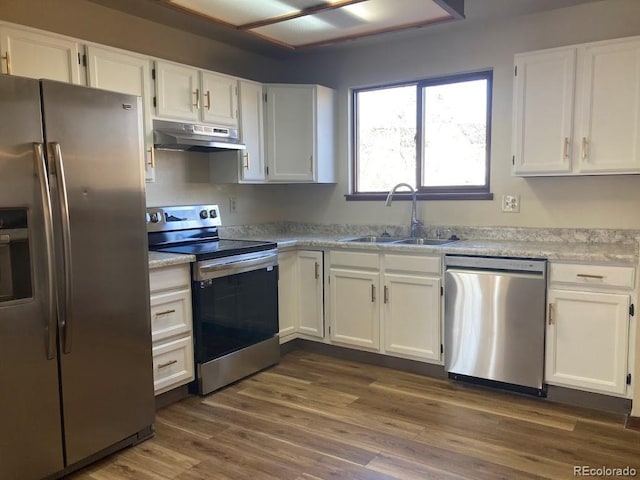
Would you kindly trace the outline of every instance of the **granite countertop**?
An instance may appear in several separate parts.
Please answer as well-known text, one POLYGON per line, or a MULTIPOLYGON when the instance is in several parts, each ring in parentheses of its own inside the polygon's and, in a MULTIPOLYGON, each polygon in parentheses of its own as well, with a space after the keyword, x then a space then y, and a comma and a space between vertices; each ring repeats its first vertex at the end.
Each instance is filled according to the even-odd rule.
POLYGON ((298 247, 366 250, 382 252, 394 251, 399 253, 450 254, 538 258, 562 261, 579 261, 628 264, 637 264, 638 258, 636 245, 631 243, 557 242, 518 241, 496 240, 462 240, 442 246, 412 245, 405 245, 378 243, 367 243, 345 242, 340 240, 349 237, 342 236, 338 237, 308 234, 260 234, 256 235, 245 235, 241 237, 250 240, 277 241, 279 249, 284 250, 298 247))
POLYGON ((173 265, 186 264, 190 263, 195 261, 195 255, 179 254, 149 251, 148 255, 149 263, 149 268, 157 268, 169 266, 173 265))
MULTIPOLYGON (((500 240, 462 240, 441 246, 415 245, 404 245, 384 243, 363 243, 342 241, 350 236, 327 235, 308 233, 245 233, 238 236, 223 235, 224 238, 240 238, 250 240, 260 240, 277 242, 279 250, 284 251, 296 248, 349 249, 367 250, 374 252, 392 252, 414 254, 451 254, 534 258, 544 258, 557 261, 633 264, 638 264, 637 244, 626 242, 580 242, 500 240)), ((192 255, 149 252, 149 268, 155 268, 193 262, 196 258, 192 255)))

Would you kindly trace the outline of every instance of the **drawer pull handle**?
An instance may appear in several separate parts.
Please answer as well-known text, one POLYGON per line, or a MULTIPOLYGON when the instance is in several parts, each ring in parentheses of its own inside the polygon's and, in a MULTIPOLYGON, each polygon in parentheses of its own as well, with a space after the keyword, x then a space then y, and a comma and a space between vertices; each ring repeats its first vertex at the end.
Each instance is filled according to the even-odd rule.
POLYGON ((372 283, 371 288, 371 301, 373 304, 376 300, 376 296, 375 287, 372 283))
POLYGON ((585 162, 588 156, 588 139, 585 137, 583 137, 582 140, 582 160, 585 162))
POLYGON ((563 158, 566 159, 570 158, 569 157, 569 138, 565 136, 564 141, 563 158))
POLYGON ((551 325, 555 324, 555 320, 553 314, 553 310, 554 304, 550 303, 549 302, 548 311, 548 324, 551 325))
POLYGON ((198 110, 200 107, 200 90, 197 88, 193 93, 193 94, 195 97, 195 102, 193 105, 194 108, 195 106, 198 110))
POLYGON ((164 312, 159 312, 154 315, 157 317, 162 316, 174 313, 177 311, 174 309, 171 310, 163 311, 164 312))
POLYGON ((385 285, 384 288, 384 302, 386 305, 389 301, 389 291, 388 286, 385 285))
POLYGON ((319 274, 319 268, 320 266, 318 262, 315 262, 315 279, 319 279, 320 275, 319 274))
POLYGON ((7 50, 5 55, 1 57, 3 58, 2 59, 6 61, 6 74, 8 75, 12 75, 12 68, 10 52, 7 50))
POLYGON ((591 279, 596 279, 603 280, 605 276, 601 275, 582 274, 576 274, 576 276, 580 278, 591 279))
POLYGON ((172 360, 163 364, 159 364, 158 367, 158 369, 160 369, 168 367, 174 364, 178 363, 178 360, 172 360))

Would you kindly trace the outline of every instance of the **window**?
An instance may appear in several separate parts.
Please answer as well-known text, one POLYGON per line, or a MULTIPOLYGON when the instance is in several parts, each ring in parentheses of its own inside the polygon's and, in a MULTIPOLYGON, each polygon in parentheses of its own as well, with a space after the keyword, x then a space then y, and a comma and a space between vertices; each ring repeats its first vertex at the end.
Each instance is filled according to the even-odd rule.
POLYGON ((428 199, 440 198, 445 199, 465 198, 488 199, 492 198, 489 188, 489 163, 492 75, 491 70, 414 82, 353 90, 353 144, 354 148, 353 193, 348 199, 379 199, 398 183, 408 183, 419 191, 419 198, 428 199))

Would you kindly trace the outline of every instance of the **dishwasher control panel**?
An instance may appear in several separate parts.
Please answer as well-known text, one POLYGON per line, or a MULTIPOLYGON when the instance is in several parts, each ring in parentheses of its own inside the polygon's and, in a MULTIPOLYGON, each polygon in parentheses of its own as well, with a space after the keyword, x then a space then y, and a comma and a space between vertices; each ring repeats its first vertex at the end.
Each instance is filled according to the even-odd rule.
POLYGON ((499 270, 529 272, 545 274, 547 261, 540 259, 532 259, 474 256, 467 256, 445 255, 445 266, 448 268, 464 268, 484 270, 499 270))

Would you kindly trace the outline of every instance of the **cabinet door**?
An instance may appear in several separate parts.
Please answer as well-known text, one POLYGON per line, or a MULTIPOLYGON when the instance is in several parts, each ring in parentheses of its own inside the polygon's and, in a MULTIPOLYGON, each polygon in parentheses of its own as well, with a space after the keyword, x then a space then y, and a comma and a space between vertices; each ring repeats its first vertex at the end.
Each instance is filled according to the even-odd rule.
POLYGON ((92 87, 140 96, 142 100, 143 110, 144 149, 145 165, 145 177, 147 181, 155 181, 155 162, 153 148, 153 130, 151 116, 151 65, 149 60, 145 58, 102 47, 87 46, 87 54, 88 84, 92 87))
POLYGON ((2 53, 2 73, 39 79, 48 79, 77 84, 83 83, 80 73, 80 47, 77 42, 59 36, 36 33, 30 31, 2 26, 0 30, 0 49, 2 53))
POLYGON ((622 394, 626 393, 627 359, 630 297, 626 295, 570 291, 552 289, 548 290, 549 306, 547 329, 546 362, 546 379, 548 383, 577 387, 600 392, 622 394))
POLYGON ((640 172, 640 40, 618 41, 605 44, 585 47, 583 51, 584 61, 581 78, 583 85, 581 100, 581 115, 579 139, 580 148, 579 161, 579 172, 591 173, 640 172))
POLYGON ((375 350, 379 350, 379 302, 378 298, 379 288, 379 274, 365 271, 333 268, 330 271, 331 313, 331 323, 330 336, 332 341, 366 348, 375 350))
POLYGON ((242 160, 241 165, 241 177, 242 181, 264 181, 265 177, 264 164, 264 137, 263 133, 264 123, 263 100, 262 85, 253 82, 245 81, 239 81, 240 124, 240 134, 242 141, 246 146, 246 150, 241 153, 242 160))
POLYGON ((313 166, 314 162, 316 117, 316 95, 314 86, 268 86, 266 90, 266 125, 267 137, 266 141, 267 155, 267 175, 269 181, 297 182, 306 182, 314 180, 313 166))
POLYGON ((575 47, 562 50, 547 52, 517 55, 515 72, 513 134, 514 155, 513 170, 516 175, 537 175, 567 173, 571 171, 571 153, 576 54, 575 47))
POLYGON ((202 84, 202 120, 205 122, 236 127, 238 126, 238 80, 235 78, 208 72, 201 72, 202 84))
POLYGON ((441 298, 440 292, 441 282, 439 278, 435 278, 385 273, 383 278, 384 326, 384 344, 386 353, 394 353, 418 359, 435 360, 440 360, 441 336, 440 324, 441 298))
POLYGON ((324 332, 323 289, 323 253, 316 251, 300 251, 298 254, 298 269, 299 303, 298 314, 299 324, 298 329, 299 333, 315 337, 324 338, 324 332))
POLYGON ((202 96, 198 79, 200 72, 196 69, 159 61, 156 64, 156 80, 157 112, 158 116, 195 121, 199 121, 199 113, 202 100, 202 96))
POLYGON ((279 252, 278 259, 279 276, 278 285, 279 330, 280 340, 289 340, 284 337, 292 335, 297 332, 298 320, 298 295, 299 291, 298 284, 297 255, 297 251, 279 252))

